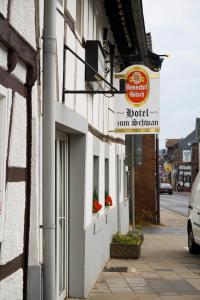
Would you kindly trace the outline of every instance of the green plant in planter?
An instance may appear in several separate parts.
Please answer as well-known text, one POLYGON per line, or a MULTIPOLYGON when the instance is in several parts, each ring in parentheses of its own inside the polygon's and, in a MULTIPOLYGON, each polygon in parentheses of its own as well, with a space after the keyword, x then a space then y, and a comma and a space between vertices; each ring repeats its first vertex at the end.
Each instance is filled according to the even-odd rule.
POLYGON ((113 236, 112 243, 126 244, 131 245, 141 245, 144 239, 143 233, 138 230, 132 230, 134 231, 130 231, 126 234, 123 234, 117 233, 114 235, 113 236))

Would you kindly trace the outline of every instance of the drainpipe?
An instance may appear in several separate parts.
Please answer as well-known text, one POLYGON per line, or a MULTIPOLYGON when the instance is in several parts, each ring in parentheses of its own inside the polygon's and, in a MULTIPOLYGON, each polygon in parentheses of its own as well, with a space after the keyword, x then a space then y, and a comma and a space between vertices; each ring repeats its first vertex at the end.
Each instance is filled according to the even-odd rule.
POLYGON ((135 144, 134 139, 134 135, 131 135, 131 193, 132 209, 132 230, 135 230, 135 161, 134 144, 135 144))
POLYGON ((56 279, 55 258, 56 254, 55 247, 55 236, 56 232, 55 219, 55 128, 54 107, 54 103, 56 100, 56 29, 56 0, 44 0, 44 21, 43 44, 43 123, 43 262, 44 266, 43 281, 44 300, 56 300, 56 279))
POLYGON ((156 208, 157 220, 156 220, 158 225, 159 223, 160 225, 160 188, 159 171, 159 143, 158 134, 156 134, 156 208))

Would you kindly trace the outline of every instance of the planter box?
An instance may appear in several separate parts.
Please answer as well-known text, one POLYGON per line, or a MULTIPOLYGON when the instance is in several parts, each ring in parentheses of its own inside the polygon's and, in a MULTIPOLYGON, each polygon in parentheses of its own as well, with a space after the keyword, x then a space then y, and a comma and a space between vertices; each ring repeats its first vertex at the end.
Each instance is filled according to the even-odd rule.
POLYGON ((110 254, 111 258, 124 258, 137 259, 140 257, 141 253, 141 244, 139 245, 125 244, 115 243, 111 243, 110 248, 110 254))

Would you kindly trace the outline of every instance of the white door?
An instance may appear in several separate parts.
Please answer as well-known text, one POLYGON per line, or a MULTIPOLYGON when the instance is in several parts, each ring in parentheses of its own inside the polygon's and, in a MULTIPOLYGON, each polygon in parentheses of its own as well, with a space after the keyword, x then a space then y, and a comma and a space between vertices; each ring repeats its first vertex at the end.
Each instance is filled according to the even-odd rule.
POLYGON ((68 283, 68 220, 67 216, 68 212, 68 140, 67 135, 62 132, 58 131, 56 133, 55 153, 56 157, 55 162, 56 160, 56 282, 57 300, 62 300, 67 297, 68 283))

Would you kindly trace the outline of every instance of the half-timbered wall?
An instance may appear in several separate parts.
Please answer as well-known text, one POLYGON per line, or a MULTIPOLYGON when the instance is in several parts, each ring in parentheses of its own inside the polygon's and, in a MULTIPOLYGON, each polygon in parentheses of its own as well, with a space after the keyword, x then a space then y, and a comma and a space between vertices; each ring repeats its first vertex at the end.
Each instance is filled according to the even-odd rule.
POLYGON ((14 299, 25 299, 27 287, 28 249, 29 231, 29 225, 31 190, 32 128, 32 101, 36 101, 36 94, 32 98, 32 87, 36 78, 35 17, 34 1, 20 1, 15 0, 11 1, 1 1, 0 10, 0 99, 5 102, 6 111, 4 120, 5 134, 3 138, 4 147, 2 155, 5 169, 1 177, 3 196, 0 200, 1 204, 0 214, 3 221, 1 229, 2 233, 0 243, 0 287, 1 293, 0 298, 9 300, 14 299))

